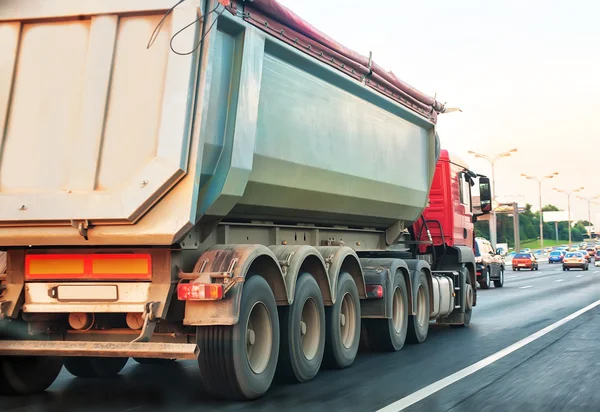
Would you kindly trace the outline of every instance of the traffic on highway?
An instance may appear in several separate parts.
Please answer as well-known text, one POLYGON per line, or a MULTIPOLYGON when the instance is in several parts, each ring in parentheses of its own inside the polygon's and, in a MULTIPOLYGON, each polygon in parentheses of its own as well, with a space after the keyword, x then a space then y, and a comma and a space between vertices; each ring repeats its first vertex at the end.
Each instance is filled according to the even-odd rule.
MULTIPOLYGON (((476 70, 464 79, 472 85, 449 81, 434 57, 445 56, 446 66, 484 52, 460 24, 452 24, 469 53, 441 48, 439 37, 418 41, 425 17, 459 22, 475 11, 491 22, 480 30, 497 37, 492 21, 514 6, 482 5, 463 12, 440 3, 434 11, 410 1, 395 12, 367 13, 389 23, 363 28, 364 5, 262 0, 1 1, 0 6, 0 286, 0 410, 184 410, 497 411, 599 410, 600 352, 600 238, 592 222, 593 197, 578 196, 595 189, 596 180, 573 183, 570 159, 549 175, 502 175, 537 182, 539 208, 518 202, 531 196, 519 182, 512 185, 521 194, 498 196, 496 164, 527 154, 528 139, 518 138, 519 147, 496 155, 468 150, 465 141, 489 150, 504 139, 485 139, 473 130, 505 126, 490 116, 502 110, 518 124, 517 101, 480 111, 494 102, 477 83, 484 74, 491 88, 509 71, 476 70), (435 93, 425 94, 378 64, 399 58, 396 64, 422 81, 447 84, 443 91, 468 105, 465 116, 435 93), (363 53, 347 46, 380 34, 375 27, 391 30, 375 52, 363 53), (544 205, 547 181, 573 184, 574 190, 553 189, 551 203, 544 205), (306 11, 345 42, 338 41, 303 18, 306 11), (588 203, 587 217, 570 203, 572 194, 588 203), (414 30, 400 29, 399 20, 412 25, 414 30), (400 50, 416 46, 411 57, 400 50), (409 8, 418 19, 404 17, 409 8)), ((548 168, 530 160, 539 156, 529 147, 528 169, 548 168)), ((494 93, 522 93, 522 87, 504 87, 494 93)), ((491 42, 503 48, 504 35, 491 42)))

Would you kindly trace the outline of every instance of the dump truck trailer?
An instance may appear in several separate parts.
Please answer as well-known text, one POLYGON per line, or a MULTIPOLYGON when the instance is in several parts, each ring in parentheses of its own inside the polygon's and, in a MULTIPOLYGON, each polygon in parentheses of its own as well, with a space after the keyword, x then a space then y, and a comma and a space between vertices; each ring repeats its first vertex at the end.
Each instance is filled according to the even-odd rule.
MULTIPOLYGON (((404 83, 371 60, 340 45, 273 0, 237 1, 172 0, 2 1, 0 9, 0 245, 7 262, 5 273, 0 275, 0 394, 29 394, 47 389, 63 366, 77 377, 107 377, 117 375, 130 357, 145 363, 197 358, 203 385, 211 394, 228 399, 252 399, 265 394, 275 376, 303 383, 316 375, 322 365, 341 369, 353 364, 361 339, 378 350, 399 351, 406 341, 424 342, 430 320, 466 327, 476 298, 472 247, 430 236, 432 223, 423 218, 440 153, 435 124, 445 106, 404 83)), ((461 165, 448 170, 447 196, 457 196, 459 188, 490 184, 461 165)), ((450 232, 467 233, 474 213, 469 199, 450 232)))

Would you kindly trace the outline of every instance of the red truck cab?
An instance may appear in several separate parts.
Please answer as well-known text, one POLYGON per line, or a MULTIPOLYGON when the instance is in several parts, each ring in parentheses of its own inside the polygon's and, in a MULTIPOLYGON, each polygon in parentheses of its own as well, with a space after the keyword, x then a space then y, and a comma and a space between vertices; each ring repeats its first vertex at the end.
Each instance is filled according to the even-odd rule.
POLYGON ((467 269, 469 273, 468 283, 474 287, 474 305, 476 301, 476 288, 477 276, 474 252, 475 235, 474 230, 474 224, 478 216, 491 212, 491 191, 489 179, 483 175, 479 175, 469 170, 467 164, 457 156, 451 154, 446 150, 441 150, 434 175, 429 196, 429 203, 419 220, 413 224, 410 230, 416 246, 417 253, 422 258, 427 257, 431 266, 434 271, 461 270, 467 269))

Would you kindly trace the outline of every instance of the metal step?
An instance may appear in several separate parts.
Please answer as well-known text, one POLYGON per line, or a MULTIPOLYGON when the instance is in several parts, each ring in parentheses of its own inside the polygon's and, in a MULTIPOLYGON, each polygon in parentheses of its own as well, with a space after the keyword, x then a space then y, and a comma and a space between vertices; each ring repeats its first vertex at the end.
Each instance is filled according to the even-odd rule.
POLYGON ((157 358, 168 359, 197 359, 199 351, 197 344, 181 343, 161 343, 155 342, 143 343, 99 342, 64 341, 0 340, 0 356, 79 356, 157 358))

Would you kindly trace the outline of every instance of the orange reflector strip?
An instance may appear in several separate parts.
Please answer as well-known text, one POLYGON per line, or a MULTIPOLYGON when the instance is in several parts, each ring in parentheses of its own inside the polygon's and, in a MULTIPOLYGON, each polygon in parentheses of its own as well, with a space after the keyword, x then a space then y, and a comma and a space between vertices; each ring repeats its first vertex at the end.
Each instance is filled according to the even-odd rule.
POLYGON ((105 280, 150 280, 152 275, 152 263, 150 254, 31 254, 27 254, 25 262, 25 279, 30 280, 60 280, 64 279, 105 280))
POLYGON ((29 262, 28 273, 32 275, 42 275, 47 274, 51 275, 62 274, 71 274, 84 275, 84 260, 80 258, 68 259, 55 259, 51 258, 49 259, 34 259, 29 262))

